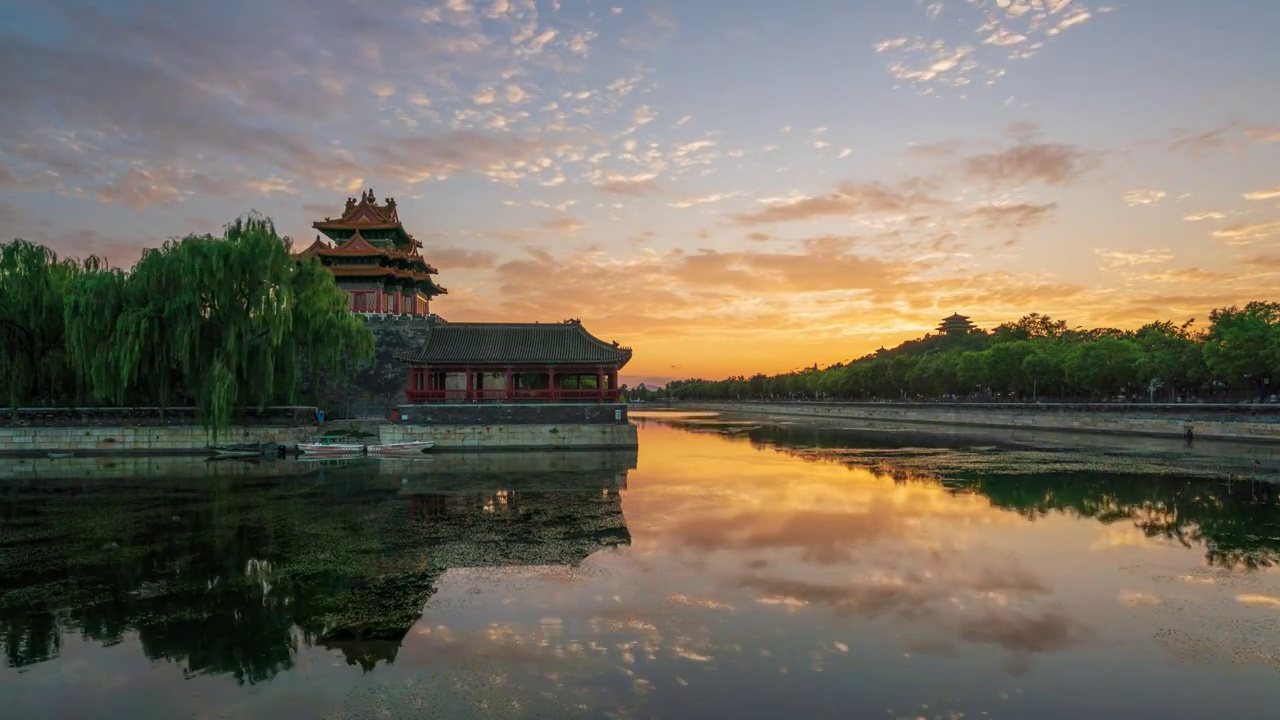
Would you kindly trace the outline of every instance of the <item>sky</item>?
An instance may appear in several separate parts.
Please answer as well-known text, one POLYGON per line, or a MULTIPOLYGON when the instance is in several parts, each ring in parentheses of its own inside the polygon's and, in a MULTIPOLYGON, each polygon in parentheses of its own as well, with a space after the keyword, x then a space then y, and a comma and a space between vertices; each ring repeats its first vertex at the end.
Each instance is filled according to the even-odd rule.
POLYGON ((449 292, 432 309, 454 321, 555 321, 578 317, 593 334, 635 348, 623 382, 775 372, 845 361, 923 334, 956 311, 985 328, 1038 311, 1080 326, 1134 327, 1158 319, 1207 321, 1209 309, 1274 296, 1280 273, 1280 95, 1279 4, 1271 0, 938 0, 384 0, 220 0, 8 0, 0 31, 0 64, 11 69, 0 87, 0 217, 9 235, 48 244, 63 255, 97 254, 122 267, 169 237, 211 232, 250 209, 271 216, 282 233, 309 243, 312 221, 340 214, 346 198, 368 188, 392 198, 449 292))

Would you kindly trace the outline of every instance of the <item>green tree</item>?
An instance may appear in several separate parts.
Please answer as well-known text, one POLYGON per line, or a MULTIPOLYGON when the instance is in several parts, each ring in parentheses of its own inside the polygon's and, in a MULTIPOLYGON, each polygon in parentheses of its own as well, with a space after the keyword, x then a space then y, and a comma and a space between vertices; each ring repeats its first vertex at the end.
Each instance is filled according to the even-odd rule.
POLYGON ((1067 380, 1077 392, 1092 397, 1108 397, 1132 388, 1140 383, 1139 372, 1142 355, 1137 346, 1131 341, 1106 337, 1075 346, 1065 359, 1065 372, 1067 380))
POLYGON ((1248 303, 1243 309, 1233 306, 1212 311, 1210 315, 1210 326, 1204 338, 1203 352, 1206 367, 1213 378, 1231 385, 1246 384, 1261 392, 1280 367, 1280 317, 1280 303, 1256 301, 1248 303))
POLYGON ((129 274, 94 266, 69 290, 64 314, 68 355, 82 375, 90 378, 94 395, 116 405, 148 400, 165 408, 179 395, 195 404, 204 423, 216 432, 228 427, 234 414, 245 407, 293 401, 303 362, 314 371, 339 373, 372 356, 373 338, 360 320, 347 313, 343 293, 315 259, 297 262, 269 219, 251 214, 228 225, 223 237, 193 236, 167 242, 159 249, 147 251, 129 274))
POLYGON ((75 393, 75 381, 65 351, 64 303, 67 292, 81 273, 81 266, 74 260, 61 260, 47 247, 19 239, 0 246, 0 383, 7 389, 7 402, 13 408, 38 400, 56 402, 71 399, 75 393))

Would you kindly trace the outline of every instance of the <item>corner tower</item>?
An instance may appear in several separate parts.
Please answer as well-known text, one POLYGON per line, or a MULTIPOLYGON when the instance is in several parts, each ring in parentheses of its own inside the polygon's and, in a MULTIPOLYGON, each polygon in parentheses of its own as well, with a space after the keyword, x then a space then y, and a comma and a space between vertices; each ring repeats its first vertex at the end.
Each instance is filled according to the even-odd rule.
POLYGON ((314 244, 300 252, 298 256, 316 256, 334 274, 337 284, 349 294, 351 312, 366 314, 426 316, 430 314, 430 298, 447 293, 445 288, 435 283, 432 277, 438 273, 420 254, 421 243, 406 231, 399 220, 395 199, 387 198, 382 206, 377 203, 373 190, 369 188, 358 199, 349 197, 340 219, 326 218, 311 225, 329 239, 329 243, 317 235, 314 244))

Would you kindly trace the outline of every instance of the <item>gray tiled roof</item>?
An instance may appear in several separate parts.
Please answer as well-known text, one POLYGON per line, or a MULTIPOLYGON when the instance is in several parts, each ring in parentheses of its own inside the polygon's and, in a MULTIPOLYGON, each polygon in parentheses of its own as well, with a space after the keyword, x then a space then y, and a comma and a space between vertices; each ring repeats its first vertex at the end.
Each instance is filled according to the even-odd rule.
POLYGON ((396 355, 396 359, 410 363, 435 364, 560 364, 625 365, 632 357, 632 349, 599 340, 584 329, 579 322, 569 321, 562 323, 453 323, 434 320, 429 322, 422 346, 418 349, 396 355))

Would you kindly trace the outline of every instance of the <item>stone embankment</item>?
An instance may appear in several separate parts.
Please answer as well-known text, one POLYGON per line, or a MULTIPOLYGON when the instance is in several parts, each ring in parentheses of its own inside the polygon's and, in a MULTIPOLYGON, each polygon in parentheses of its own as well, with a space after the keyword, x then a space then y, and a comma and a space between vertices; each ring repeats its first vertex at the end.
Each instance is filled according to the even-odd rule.
POLYGON ((159 455, 209 454, 209 447, 216 444, 257 443, 276 443, 291 447, 316 432, 315 427, 237 427, 218 434, 216 441, 212 433, 199 426, 77 426, 67 427, 30 425, 0 427, 0 456, 45 455, 49 453, 70 453, 90 455, 142 454, 159 455))
MULTIPOLYGON (((248 443, 277 443, 290 449, 321 431, 317 425, 282 427, 234 427, 215 436, 199 426, 80 426, 13 425, 0 427, 0 456, 43 457, 51 453, 85 456, 136 455, 210 455, 212 445, 248 443)), ((636 426, 624 420, 609 422, 533 422, 535 415, 531 415, 522 422, 481 424, 460 419, 452 423, 414 424, 359 423, 363 444, 435 440, 437 450, 452 451, 635 448, 638 444, 636 426)), ((325 424, 324 430, 341 433, 352 423, 325 424)), ((613 408, 608 408, 609 418, 615 417, 613 408)))
POLYGON ((673 405, 678 408, 740 414, 790 416, 857 421, 893 422, 930 425, 982 427, 1184 438, 1189 428, 1195 440, 1224 440, 1238 442, 1280 443, 1280 405, 1137 404, 1131 405, 1021 403, 1017 404, 786 402, 785 402, 686 402, 673 405))
POLYGON ((508 425, 384 425, 378 430, 381 443, 394 443, 433 440, 437 442, 435 450, 523 450, 633 448, 638 446, 637 428, 634 424, 627 422, 615 424, 530 424, 508 425))

